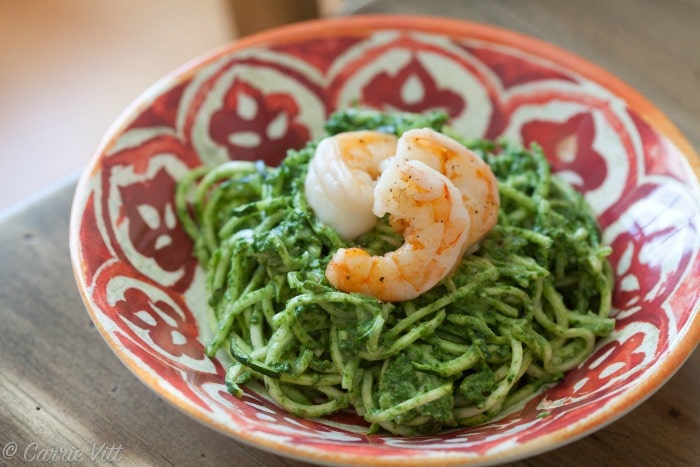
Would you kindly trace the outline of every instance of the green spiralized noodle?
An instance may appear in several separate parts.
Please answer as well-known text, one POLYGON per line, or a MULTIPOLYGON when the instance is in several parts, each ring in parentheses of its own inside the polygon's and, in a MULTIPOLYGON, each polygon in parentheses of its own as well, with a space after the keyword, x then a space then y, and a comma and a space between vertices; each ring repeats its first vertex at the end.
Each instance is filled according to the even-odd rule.
POLYGON ((180 181, 175 196, 176 210, 185 231, 193 238, 195 254, 205 270, 211 317, 215 334, 206 351, 211 356, 222 350, 233 358, 225 380, 230 393, 241 397, 244 385, 253 379, 263 381, 271 398, 290 413, 304 417, 322 417, 350 407, 371 424, 369 433, 385 431, 400 435, 429 434, 446 428, 484 423, 556 381, 590 355, 598 338, 609 334, 615 326, 611 316, 612 273, 596 219, 580 194, 553 175, 539 147, 524 149, 504 142, 464 141, 448 127, 444 114, 415 115, 353 109, 333 114, 325 126, 328 134, 368 128, 400 135, 410 128, 430 127, 459 140, 483 157, 498 179, 501 202, 497 224, 481 242, 477 251, 464 257, 456 270, 431 290, 410 301, 386 304, 371 297, 338 291, 329 284, 324 273, 331 255, 340 247, 360 246, 377 255, 397 248, 403 241, 383 218, 375 229, 350 244, 317 219, 303 195, 304 178, 317 141, 300 150, 291 150, 278 168, 258 163, 234 161, 216 167, 195 169, 180 181))

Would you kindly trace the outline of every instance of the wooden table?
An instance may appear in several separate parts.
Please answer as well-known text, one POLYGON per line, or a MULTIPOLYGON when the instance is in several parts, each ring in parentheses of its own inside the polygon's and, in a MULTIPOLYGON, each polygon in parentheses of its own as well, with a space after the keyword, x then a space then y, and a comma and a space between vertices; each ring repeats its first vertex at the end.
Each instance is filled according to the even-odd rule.
MULTIPOLYGON (((301 462, 284 459, 241 444, 202 426, 160 399, 129 373, 105 344, 88 317, 74 283, 68 251, 68 218, 75 180, 71 179, 0 219, 0 427, 0 464, 43 463, 53 459, 68 463, 138 465, 172 465, 301 466, 301 462)), ((696 50, 700 40, 700 2, 688 0, 660 2, 654 0, 498 1, 436 1, 424 2, 379 1, 355 10, 448 14, 508 27, 557 43, 613 71, 656 103, 676 122, 695 148, 700 148, 700 53, 696 50)), ((559 449, 509 465, 518 466, 594 466, 601 465, 678 466, 700 465, 700 352, 696 351, 679 371, 658 393, 627 415, 594 434, 559 449)))

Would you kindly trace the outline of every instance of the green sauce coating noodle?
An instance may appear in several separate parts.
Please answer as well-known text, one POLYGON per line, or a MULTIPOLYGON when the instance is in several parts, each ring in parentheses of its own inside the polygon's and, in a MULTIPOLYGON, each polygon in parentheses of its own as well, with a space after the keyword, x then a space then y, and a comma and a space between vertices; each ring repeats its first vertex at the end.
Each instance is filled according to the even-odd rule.
MULTIPOLYGON (((550 166, 538 146, 525 149, 503 142, 460 140, 490 165, 498 180, 501 203, 498 222, 473 254, 465 255, 457 269, 434 288, 410 301, 386 304, 370 297, 340 292, 329 285, 324 273, 331 255, 340 247, 361 246, 377 255, 397 248, 403 241, 383 218, 375 229, 349 244, 316 218, 304 196, 304 177, 317 142, 313 141, 301 150, 291 150, 278 168, 259 163, 234 161, 211 168, 198 168, 180 181, 176 195, 177 214, 193 241, 195 253, 204 269, 215 336, 206 348, 209 355, 227 351, 233 361, 225 380, 230 393, 241 396, 242 386, 253 379, 263 381, 271 397, 288 412, 303 417, 321 417, 351 407, 371 424, 369 433, 385 431, 400 435, 426 435, 446 428, 484 423, 558 379, 589 356, 598 338, 609 334, 614 328, 611 310, 612 274, 596 219, 581 195, 550 172, 550 166)), ((374 129, 398 135, 411 128, 430 127, 458 139, 440 112, 422 115, 353 109, 332 114, 325 127, 328 134, 361 129, 374 129)))

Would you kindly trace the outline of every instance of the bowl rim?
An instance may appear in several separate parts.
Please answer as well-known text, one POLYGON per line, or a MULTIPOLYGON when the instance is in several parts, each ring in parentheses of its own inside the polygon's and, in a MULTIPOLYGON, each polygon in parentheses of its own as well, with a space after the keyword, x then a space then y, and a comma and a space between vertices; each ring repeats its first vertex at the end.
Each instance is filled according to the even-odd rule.
POLYGON ((392 30, 435 34, 456 39, 482 40, 512 48, 549 61, 600 85, 621 99, 647 123, 677 147, 695 176, 696 187, 700 185, 700 157, 672 121, 646 98, 616 76, 588 60, 546 41, 501 27, 472 21, 435 16, 371 14, 309 20, 270 29, 235 40, 186 62, 154 83, 131 102, 106 131, 78 181, 71 208, 69 231, 69 245, 72 267, 79 293, 92 320, 106 343, 128 369, 152 391, 182 412, 201 423, 237 441, 278 455, 316 463, 347 465, 359 462, 371 466, 393 465, 398 461, 406 465, 488 465, 525 458, 564 446, 612 423, 648 399, 669 380, 690 356, 700 341, 700 305, 686 325, 687 332, 678 336, 677 342, 660 363, 655 363, 644 380, 611 401, 601 410, 570 426, 519 444, 516 449, 479 456, 467 453, 451 453, 433 457, 414 453, 408 458, 392 456, 375 457, 360 453, 350 454, 296 446, 235 430, 226 424, 208 417, 166 390, 159 379, 140 368, 101 324, 85 280, 79 231, 91 179, 99 168, 100 162, 135 115, 147 108, 160 93, 190 78, 203 67, 226 55, 253 47, 293 40, 297 41, 326 36, 348 35, 366 36, 378 30, 392 30))

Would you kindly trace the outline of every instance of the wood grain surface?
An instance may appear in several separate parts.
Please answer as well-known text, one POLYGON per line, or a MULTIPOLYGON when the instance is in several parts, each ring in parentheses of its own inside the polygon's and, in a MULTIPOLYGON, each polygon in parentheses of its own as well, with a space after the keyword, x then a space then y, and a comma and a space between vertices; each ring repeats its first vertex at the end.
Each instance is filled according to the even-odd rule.
MULTIPOLYGON (((37 464, 50 455, 71 465, 169 465, 302 466, 306 463, 282 458, 239 443, 197 423, 168 404, 138 381, 108 348, 87 315, 74 282, 68 250, 68 219, 74 185, 71 181, 0 220, 0 452, 0 465, 37 464)), ((622 78, 659 106, 680 127, 697 150, 700 146, 700 68, 699 37, 700 3, 695 0, 656 1, 652 0, 528 1, 385 1, 376 1, 353 12, 406 12, 444 14, 500 25, 553 42, 591 60, 622 78)), ((700 466, 700 352, 696 352, 659 392, 624 417, 591 435, 556 450, 506 465, 513 466, 700 466)))

